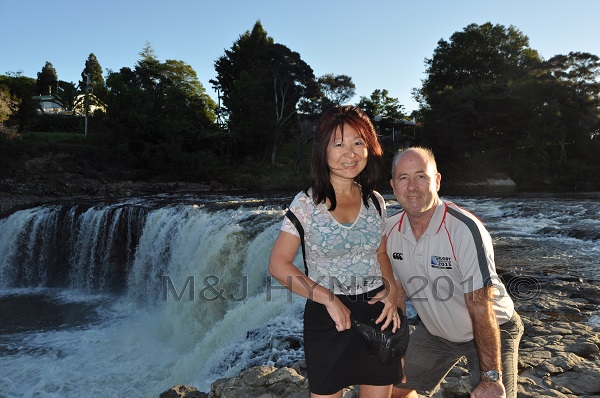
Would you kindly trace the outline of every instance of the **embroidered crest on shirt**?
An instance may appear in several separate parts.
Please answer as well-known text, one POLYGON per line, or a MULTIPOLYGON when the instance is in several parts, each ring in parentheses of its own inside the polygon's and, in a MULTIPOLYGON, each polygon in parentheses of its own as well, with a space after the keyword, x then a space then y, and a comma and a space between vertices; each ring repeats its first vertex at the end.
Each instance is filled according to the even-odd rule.
POLYGON ((452 264, 451 257, 433 256, 431 256, 431 267, 441 269, 452 269, 452 264))

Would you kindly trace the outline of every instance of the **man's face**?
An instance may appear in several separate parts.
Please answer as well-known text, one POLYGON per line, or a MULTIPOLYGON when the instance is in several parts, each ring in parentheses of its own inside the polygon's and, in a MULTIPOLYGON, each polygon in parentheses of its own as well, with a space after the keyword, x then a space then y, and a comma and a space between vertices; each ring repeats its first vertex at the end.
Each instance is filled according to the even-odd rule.
POLYGON ((408 151, 402 155, 394 169, 393 177, 390 181, 395 197, 408 215, 416 217, 430 210, 436 203, 438 196, 438 191, 440 186, 441 176, 435 169, 433 164, 429 161, 427 156, 417 151, 408 151))

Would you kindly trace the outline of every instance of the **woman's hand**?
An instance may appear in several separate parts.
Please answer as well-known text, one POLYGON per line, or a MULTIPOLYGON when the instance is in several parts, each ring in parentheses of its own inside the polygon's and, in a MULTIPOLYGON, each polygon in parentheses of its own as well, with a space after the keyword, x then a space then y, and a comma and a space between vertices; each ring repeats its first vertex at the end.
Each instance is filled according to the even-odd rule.
POLYGON ((350 329, 351 327, 350 310, 336 297, 333 294, 326 304, 325 302, 325 306, 330 316, 334 322, 337 330, 340 332, 350 329))

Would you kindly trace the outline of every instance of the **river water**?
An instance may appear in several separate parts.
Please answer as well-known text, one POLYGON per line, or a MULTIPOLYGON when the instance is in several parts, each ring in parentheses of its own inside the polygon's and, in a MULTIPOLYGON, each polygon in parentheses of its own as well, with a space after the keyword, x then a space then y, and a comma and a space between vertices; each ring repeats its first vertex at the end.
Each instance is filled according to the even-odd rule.
MULTIPOLYGON (((294 194, 270 194, 269 199, 245 195, 180 195, 162 195, 109 202, 64 203, 22 210, 0 220, 0 397, 152 397, 177 384, 193 385, 206 392, 217 378, 234 376, 248 366, 264 364, 284 366, 303 358, 301 331, 304 300, 287 292, 266 274, 268 257, 285 211, 294 194)), ((518 283, 535 284, 535 275, 561 275, 600 284, 600 201, 597 195, 573 197, 544 196, 503 198, 445 197, 474 213, 486 224, 494 240, 497 266, 519 276, 507 287, 515 299, 531 299, 531 289, 521 290, 518 283)), ((391 195, 384 195, 391 215, 400 208, 391 195)), ((597 314, 587 321, 596 325, 600 319, 597 314)), ((302 268, 300 253, 295 263, 302 268)))

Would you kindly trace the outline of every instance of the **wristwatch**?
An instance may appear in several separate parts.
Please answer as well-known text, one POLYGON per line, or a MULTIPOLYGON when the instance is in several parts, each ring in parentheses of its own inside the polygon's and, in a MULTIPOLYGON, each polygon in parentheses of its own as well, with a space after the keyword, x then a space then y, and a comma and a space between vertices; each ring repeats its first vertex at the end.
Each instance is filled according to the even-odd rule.
POLYGON ((501 379, 502 375, 502 372, 495 370, 489 370, 487 371, 481 371, 481 375, 480 376, 481 380, 486 381, 495 382, 501 379))

